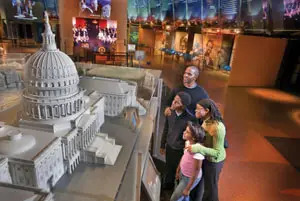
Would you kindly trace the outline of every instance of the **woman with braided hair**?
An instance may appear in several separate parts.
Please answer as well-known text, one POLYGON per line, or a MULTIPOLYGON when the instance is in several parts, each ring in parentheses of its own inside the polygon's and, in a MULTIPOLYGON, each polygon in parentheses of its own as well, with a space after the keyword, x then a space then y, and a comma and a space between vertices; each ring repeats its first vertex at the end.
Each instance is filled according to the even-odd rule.
POLYGON ((226 132, 222 117, 214 101, 210 99, 203 99, 198 102, 196 106, 195 115, 197 119, 202 119, 203 121, 202 126, 206 133, 205 137, 204 146, 198 143, 187 147, 188 151, 195 153, 199 153, 205 156, 205 159, 203 163, 204 193, 202 201, 219 201, 218 194, 218 184, 219 176, 225 161, 226 156, 226 152, 224 147, 224 143, 226 132))

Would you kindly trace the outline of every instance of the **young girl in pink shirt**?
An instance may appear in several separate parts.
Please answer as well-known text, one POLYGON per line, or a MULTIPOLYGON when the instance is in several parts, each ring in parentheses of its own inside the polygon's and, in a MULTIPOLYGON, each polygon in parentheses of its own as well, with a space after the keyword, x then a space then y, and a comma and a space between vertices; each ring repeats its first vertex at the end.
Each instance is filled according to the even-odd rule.
MULTIPOLYGON (((204 161, 204 156, 199 153, 192 153, 185 150, 179 165, 177 169, 176 176, 176 180, 179 180, 179 184, 178 184, 171 197, 170 201, 178 201, 189 200, 189 194, 192 189, 198 184, 201 179, 202 175, 202 169, 201 171, 202 163, 203 159, 204 161)), ((186 140, 186 146, 198 143, 202 143, 204 141, 205 133, 201 126, 188 121, 186 129, 183 134, 183 139, 186 140)))

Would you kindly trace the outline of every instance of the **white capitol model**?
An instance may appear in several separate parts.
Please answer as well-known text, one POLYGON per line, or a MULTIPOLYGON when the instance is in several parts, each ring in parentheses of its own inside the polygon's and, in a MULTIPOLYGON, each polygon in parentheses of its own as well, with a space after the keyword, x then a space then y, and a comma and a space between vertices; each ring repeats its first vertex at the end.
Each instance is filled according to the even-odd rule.
POLYGON ((115 144, 115 140, 108 137, 107 134, 99 133, 101 125, 104 123, 104 97, 95 92, 87 92, 86 90, 79 88, 79 77, 74 63, 67 55, 57 49, 55 41, 55 36, 52 32, 49 22, 47 12, 45 15, 45 30, 43 34, 43 45, 41 49, 30 57, 25 66, 25 89, 23 93, 24 116, 17 127, 0 124, 0 182, 11 182, 16 185, 35 187, 47 190, 51 189, 63 175, 67 172, 71 174, 80 162, 98 163, 112 165, 114 164, 122 147, 115 144))

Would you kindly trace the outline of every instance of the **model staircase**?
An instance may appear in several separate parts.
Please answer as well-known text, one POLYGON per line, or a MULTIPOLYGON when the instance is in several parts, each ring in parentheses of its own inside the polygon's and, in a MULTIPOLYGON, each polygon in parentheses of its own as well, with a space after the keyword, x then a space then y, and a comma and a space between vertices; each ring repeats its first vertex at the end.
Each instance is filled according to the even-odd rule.
POLYGON ((114 165, 122 147, 123 146, 117 145, 115 143, 115 139, 111 138, 108 137, 108 134, 102 133, 97 133, 94 140, 88 149, 91 151, 95 152, 95 157, 94 163, 101 164, 110 165, 114 165))

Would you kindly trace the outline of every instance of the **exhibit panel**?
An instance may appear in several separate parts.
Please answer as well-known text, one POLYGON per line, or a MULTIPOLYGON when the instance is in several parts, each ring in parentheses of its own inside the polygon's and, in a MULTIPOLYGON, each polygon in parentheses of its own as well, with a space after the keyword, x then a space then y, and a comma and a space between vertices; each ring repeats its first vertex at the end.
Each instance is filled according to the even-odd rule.
POLYGON ((181 52, 185 52, 187 49, 188 34, 185 32, 176 32, 175 37, 174 45, 175 43, 174 49, 177 51, 181 52))
POLYGON ((270 87, 275 86, 276 79, 282 60, 287 42, 286 39, 273 38, 250 36, 238 36, 234 45, 231 62, 230 66, 232 66, 232 72, 229 81, 229 86, 242 86, 265 87, 270 87))

